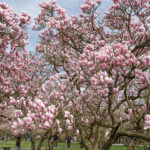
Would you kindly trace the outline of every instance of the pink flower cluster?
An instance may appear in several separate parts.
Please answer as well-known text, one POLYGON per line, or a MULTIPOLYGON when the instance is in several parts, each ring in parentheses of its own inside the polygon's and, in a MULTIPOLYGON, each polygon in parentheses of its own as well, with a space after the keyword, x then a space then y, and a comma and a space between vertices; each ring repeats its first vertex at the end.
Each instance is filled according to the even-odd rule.
MULTIPOLYGON (((14 120, 12 124, 12 129, 13 129, 15 134, 23 133, 23 131, 28 131, 37 129, 37 127, 39 127, 44 130, 50 129, 53 125, 54 118, 56 114, 56 109, 54 105, 53 105, 46 107, 46 105, 40 99, 36 99, 35 102, 33 102, 29 101, 29 107, 28 107, 26 116, 25 117, 21 110, 18 110, 14 111, 13 116, 14 120), (35 125, 38 124, 38 126, 35 125)), ((60 123, 57 119, 56 123, 60 131, 63 130, 60 127, 60 123)))
POLYGON ((72 114, 71 115, 69 111, 64 111, 64 115, 66 118, 66 126, 68 131, 70 131, 74 128, 72 127, 73 125, 74 119, 73 121, 74 118, 72 114))
POLYGON ((146 129, 150 129, 150 115, 148 113, 145 117, 145 127, 146 129))
MULTIPOLYGON (((85 0, 85 4, 80 6, 80 8, 84 13, 88 12, 91 8, 94 8, 95 4, 95 0, 85 0)), ((98 3, 100 3, 99 0, 98 3)))

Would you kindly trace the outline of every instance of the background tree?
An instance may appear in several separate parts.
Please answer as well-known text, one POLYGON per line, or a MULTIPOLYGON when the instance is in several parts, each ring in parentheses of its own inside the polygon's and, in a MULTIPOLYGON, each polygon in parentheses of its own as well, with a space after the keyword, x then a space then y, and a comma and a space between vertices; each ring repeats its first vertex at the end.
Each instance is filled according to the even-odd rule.
POLYGON ((6 3, 0 3, 0 55, 0 105, 0 117, 1 121, 0 126, 1 129, 5 128, 9 123, 8 122, 8 117, 11 113, 12 111, 10 107, 8 107, 8 104, 10 96, 12 96, 16 97, 19 95, 23 95, 23 91, 19 90, 19 86, 23 85, 28 79, 29 81, 29 76, 23 71, 26 69, 26 65, 22 63, 24 62, 28 63, 27 56, 28 54, 25 48, 28 42, 27 40, 28 38, 28 34, 26 34, 24 30, 26 26, 30 23, 30 18, 31 18, 26 12, 22 12, 22 13, 23 14, 19 15, 12 10, 6 3), (5 127, 4 125, 5 122, 5 127))
POLYGON ((50 74, 51 69, 47 70, 44 66, 44 61, 40 60, 39 56, 35 53, 36 54, 31 54, 26 50, 26 46, 28 43, 28 35, 25 31, 26 27, 30 22, 30 16, 24 11, 20 16, 12 10, 8 5, 4 3, 0 3, 0 15, 1 13, 0 22, 0 44, 1 42, 0 51, 0 98, 1 96, 0 103, 0 117, 1 121, 0 126, 1 130, 5 130, 7 125, 8 129, 12 125, 13 130, 15 135, 22 134, 24 135, 28 130, 30 133, 32 145, 32 149, 35 149, 35 131, 33 131, 35 125, 30 125, 25 122, 32 121, 29 117, 24 122, 20 119, 26 116, 29 110, 28 106, 29 102, 34 101, 38 93, 41 86, 45 81, 50 74), (15 123, 16 119, 22 127, 24 123, 27 124, 25 128, 21 130, 16 122, 15 123))

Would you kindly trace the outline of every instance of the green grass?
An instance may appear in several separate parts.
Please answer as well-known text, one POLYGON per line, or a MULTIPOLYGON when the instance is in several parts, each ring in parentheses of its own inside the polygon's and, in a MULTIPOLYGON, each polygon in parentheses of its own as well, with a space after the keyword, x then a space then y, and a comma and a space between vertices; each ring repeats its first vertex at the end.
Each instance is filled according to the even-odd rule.
MULTIPOLYGON (((30 148, 31 146, 31 142, 29 141, 25 142, 24 139, 21 143, 21 147, 24 148, 30 148)), ((16 147, 16 145, 15 147, 16 141, 14 140, 9 140, 6 144, 5 148, 6 147, 13 147, 11 148, 16 147)), ((65 143, 58 143, 58 147, 62 147, 65 148, 67 147, 67 144, 65 143)), ((71 143, 71 146, 74 147, 79 147, 80 146, 79 143, 71 143)), ((47 141, 43 142, 43 143, 42 147, 47 147, 47 141)), ((0 148, 3 148, 3 142, 4 141, 0 140, 0 148)), ((38 143, 37 141, 36 145, 37 147, 38 143)))
MULTIPOLYGON (((111 150, 126 150, 128 148, 124 146, 113 146, 112 145, 111 150)), ((144 150, 144 147, 142 146, 137 146, 135 150, 144 150)))
MULTIPOLYGON (((31 148, 31 142, 27 141, 29 142, 25 142, 24 139, 21 143, 21 148, 31 148)), ((64 150, 69 150, 66 148, 67 146, 67 144, 65 143, 58 143, 58 148, 55 150, 62 150, 62 149, 64 150)), ((13 148, 17 146, 15 146, 16 141, 14 140, 9 140, 6 145, 5 147, 9 147, 13 148)), ((71 150, 81 150, 79 147, 80 147, 80 144, 78 143, 71 143, 71 147, 73 148, 68 149, 71 150)), ((113 146, 112 145, 111 150, 126 150, 126 147, 122 146, 113 146)), ((144 150, 144 147, 140 146, 138 146, 137 145, 136 150, 144 150)), ((46 148, 47 146, 47 141, 45 141, 42 146, 43 148, 48 149, 46 148)), ((3 142, 4 141, 0 140, 0 149, 3 148, 3 142)), ((38 145, 38 142, 35 144, 38 145)), ((81 149, 84 150, 86 149, 81 149)))
MULTIPOLYGON (((16 142, 15 140, 14 140, 9 140, 6 144, 5 148, 6 147, 17 147, 15 146, 16 142)), ((22 143, 21 141, 21 147, 26 148, 31 147, 31 142, 27 142, 23 141, 22 143)), ((1 139, 0 144, 0 148, 4 147, 3 146, 3 141, 1 139)))

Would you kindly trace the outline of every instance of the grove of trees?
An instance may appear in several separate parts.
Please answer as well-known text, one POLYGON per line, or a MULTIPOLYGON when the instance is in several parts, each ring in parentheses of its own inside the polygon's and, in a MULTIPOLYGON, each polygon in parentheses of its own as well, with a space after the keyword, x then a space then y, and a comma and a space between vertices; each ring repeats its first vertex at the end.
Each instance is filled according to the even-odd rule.
POLYGON ((30 23, 31 16, 24 12, 20 15, 14 12, 11 7, 4 3, 0 3, 0 123, 0 128, 11 127, 14 135, 24 135, 27 131, 31 136, 32 150, 40 149, 44 140, 48 140, 49 150, 53 149, 50 141, 56 132, 63 133, 61 132, 76 134, 81 137, 84 146, 86 150, 97 150, 99 146, 101 150, 109 150, 113 143, 118 139, 123 136, 150 141, 150 136, 147 134, 150 127, 150 4, 149 0, 113 0, 113 4, 102 18, 100 7, 102 0, 85 0, 83 5, 80 6, 81 12, 79 15, 68 16, 65 10, 56 4, 56 0, 45 1, 40 4, 41 12, 35 19, 35 24, 32 29, 40 31, 39 40, 36 46, 36 52, 31 52, 26 49, 28 42, 28 35, 26 29, 30 23), (36 135, 40 135, 40 142, 36 148, 36 135))

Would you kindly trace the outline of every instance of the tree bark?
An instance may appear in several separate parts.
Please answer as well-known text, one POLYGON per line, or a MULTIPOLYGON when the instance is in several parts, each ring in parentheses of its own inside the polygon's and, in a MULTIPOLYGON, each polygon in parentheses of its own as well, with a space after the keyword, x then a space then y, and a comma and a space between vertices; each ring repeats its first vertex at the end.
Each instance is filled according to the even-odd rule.
POLYGON ((52 134, 51 132, 48 138, 48 150, 53 150, 53 144, 51 140, 52 140, 52 134))
POLYGON ((44 141, 47 137, 49 133, 49 131, 46 131, 42 136, 38 145, 37 150, 40 150, 44 141))
POLYGON ((106 132, 109 130, 106 130, 106 128, 101 127, 100 134, 99 148, 99 149, 103 146, 101 145, 105 145, 104 144, 107 139, 106 140, 107 136, 106 138, 106 132))
POLYGON ((52 143, 48 143, 48 150, 53 150, 53 144, 52 143))
POLYGON ((31 131, 30 133, 31 145, 31 150, 35 150, 36 149, 35 136, 31 131))
POLYGON ((117 132, 120 125, 119 123, 117 126, 110 131, 110 134, 108 140, 102 145, 101 150, 110 150, 111 147, 114 142, 114 140, 115 142, 118 137, 117 132))
POLYGON ((82 130, 81 128, 80 130, 80 134, 82 141, 83 144, 85 149, 88 150, 97 150, 99 146, 100 138, 101 127, 99 126, 97 126, 96 130, 95 139, 93 143, 92 142, 92 147, 87 144, 85 135, 82 130))
POLYGON ((5 147, 7 142, 7 131, 6 129, 3 141, 3 147, 5 147))
POLYGON ((130 132, 121 131, 119 133, 118 131, 118 136, 122 137, 120 136, 134 137, 144 140, 150 142, 150 136, 139 133, 134 133, 136 132, 130 133, 132 132, 128 133, 130 132))
POLYGON ((86 150, 92 150, 88 145, 86 141, 86 138, 81 128, 79 127, 81 139, 82 139, 82 142, 86 150))
POLYGON ((112 144, 106 142, 101 148, 100 150, 110 150, 110 149, 112 145, 112 144))
POLYGON ((95 139, 93 147, 93 150, 97 150, 99 146, 100 138, 100 133, 101 129, 100 131, 101 127, 99 126, 97 126, 95 139))

